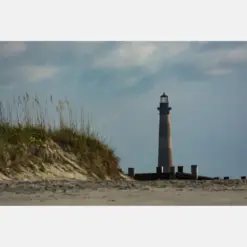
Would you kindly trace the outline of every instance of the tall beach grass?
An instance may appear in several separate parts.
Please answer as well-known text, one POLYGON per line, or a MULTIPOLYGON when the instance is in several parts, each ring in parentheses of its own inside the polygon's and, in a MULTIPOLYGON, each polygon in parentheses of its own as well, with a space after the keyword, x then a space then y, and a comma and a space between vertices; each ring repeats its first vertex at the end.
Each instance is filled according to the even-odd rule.
POLYGON ((122 170, 119 167, 119 159, 115 154, 114 150, 103 140, 97 132, 92 129, 92 122, 88 120, 86 122, 82 109, 79 117, 74 117, 69 103, 67 99, 54 103, 52 95, 43 105, 37 96, 32 97, 27 93, 23 96, 4 102, 0 101, 0 172, 7 175, 13 172, 21 172, 21 166, 29 165, 25 163, 27 152, 23 152, 22 147, 24 146, 32 149, 34 146, 36 151, 32 151, 28 158, 37 161, 37 157, 42 160, 41 152, 39 150, 46 141, 51 140, 66 152, 72 152, 77 158, 79 166, 84 166, 87 171, 97 174, 97 176, 102 178, 106 175, 112 177, 122 170))

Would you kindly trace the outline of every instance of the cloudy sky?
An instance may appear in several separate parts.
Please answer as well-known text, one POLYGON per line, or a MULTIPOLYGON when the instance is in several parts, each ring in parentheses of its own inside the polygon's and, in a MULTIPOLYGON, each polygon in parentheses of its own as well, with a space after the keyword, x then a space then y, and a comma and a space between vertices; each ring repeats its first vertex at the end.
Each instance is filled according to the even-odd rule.
POLYGON ((247 43, 241 42, 91 42, 42 42, 12 43, 0 42, 0 100, 4 101, 27 92, 31 95, 37 94, 42 99, 47 99, 51 95, 56 99, 62 99, 66 96, 70 102, 74 112, 78 112, 82 106, 84 112, 92 114, 93 125, 110 144, 121 158, 121 167, 125 170, 130 166, 135 167, 138 172, 154 171, 157 164, 158 130, 158 113, 157 109, 160 94, 164 91, 168 94, 172 110, 171 114, 174 164, 184 164, 185 170, 189 170, 191 164, 198 164, 200 172, 209 175, 222 176, 226 175, 233 176, 247 175, 247 81, 247 43))

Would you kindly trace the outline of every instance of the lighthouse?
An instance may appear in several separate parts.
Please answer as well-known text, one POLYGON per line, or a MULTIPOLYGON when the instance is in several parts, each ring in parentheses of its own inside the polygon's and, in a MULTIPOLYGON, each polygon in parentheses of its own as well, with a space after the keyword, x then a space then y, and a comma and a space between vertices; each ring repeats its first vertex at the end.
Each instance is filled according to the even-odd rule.
POLYGON ((170 112, 172 108, 169 106, 169 102, 168 97, 164 92, 160 97, 160 104, 158 108, 160 120, 159 118, 159 137, 158 158, 158 167, 161 167, 164 173, 168 173, 173 165, 172 160, 172 150, 171 131, 170 112))

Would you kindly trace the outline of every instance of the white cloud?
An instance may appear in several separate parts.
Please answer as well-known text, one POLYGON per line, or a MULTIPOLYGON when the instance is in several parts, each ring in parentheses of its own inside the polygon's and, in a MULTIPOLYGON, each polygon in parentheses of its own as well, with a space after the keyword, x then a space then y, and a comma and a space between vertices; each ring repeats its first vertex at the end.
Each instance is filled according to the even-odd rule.
POLYGON ((229 48, 223 47, 216 50, 196 51, 192 50, 190 55, 186 58, 183 58, 182 62, 190 62, 196 64, 197 66, 206 70, 210 70, 213 75, 216 75, 230 73, 230 70, 224 68, 224 64, 229 63, 234 64, 232 63, 247 62, 247 45, 240 45, 239 47, 229 48))
POLYGON ((159 52, 161 52, 162 53, 158 53, 165 59, 171 58, 176 56, 190 49, 191 47, 191 43, 189 42, 161 42, 163 43, 157 42, 158 45, 159 43, 159 52))
MULTIPOLYGON (((131 87, 139 83, 144 77, 148 76, 155 75, 165 68, 170 69, 169 65, 184 64, 195 65, 195 74, 199 68, 200 73, 216 76, 225 75, 234 72, 225 62, 235 63, 247 61, 247 45, 240 44, 239 46, 231 47, 222 46, 216 49, 197 49, 205 45, 207 46, 207 42, 120 42, 109 45, 111 43, 101 42, 43 42, 35 43, 35 47, 32 43, 15 42, 4 43, 0 43, 0 55, 9 56, 24 52, 27 48, 30 49, 28 53, 23 54, 23 61, 15 60, 20 64, 14 65, 11 59, 11 69, 5 68, 3 73, 11 75, 16 74, 18 82, 23 79, 27 82, 37 82, 44 79, 49 79, 56 75, 62 68, 60 62, 65 61, 70 64, 70 68, 77 63, 75 68, 83 67, 87 63, 87 71, 90 70, 91 60, 93 60, 92 69, 123 69, 122 71, 117 70, 117 73, 124 73, 121 75, 122 87, 131 87), (129 72, 124 76, 125 68, 133 68, 141 66, 145 70, 139 70, 144 74, 129 72), (47 59, 51 65, 41 66, 35 64, 42 64, 47 59), (91 55, 88 64, 83 54, 87 58, 91 55), (24 67, 24 62, 27 63, 24 67)), ((181 72, 186 74, 186 65, 181 72)), ((179 69, 176 73, 180 73, 179 69)))
POLYGON ((10 42, 4 43, 6 42, 0 42, 0 56, 9 57, 9 56, 13 56, 17 54, 25 52, 27 48, 26 44, 23 42, 10 42))
POLYGON ((27 80, 27 82, 33 82, 33 83, 37 82, 41 80, 47 79, 51 79, 53 77, 59 72, 59 68, 54 66, 41 66, 32 65, 28 66, 21 66, 19 69, 19 71, 24 80, 27 80))
POLYGON ((228 52, 226 52, 226 56, 225 59, 227 59, 231 62, 243 62, 247 61, 247 47, 245 44, 244 46, 237 48, 233 50, 231 50, 228 52))
POLYGON ((230 69, 217 68, 219 69, 213 69, 209 70, 206 74, 216 76, 226 75, 231 73, 234 71, 230 69))
POLYGON ((36 48, 38 47, 38 51, 42 52, 42 53, 51 55, 64 54, 64 53, 72 55, 74 57, 85 55, 94 55, 97 50, 101 48, 104 44, 104 42, 88 42, 78 41, 75 41, 71 42, 45 42, 33 43, 31 44, 35 44, 36 48))
POLYGON ((103 58, 99 58, 95 60, 95 66, 98 67, 111 67, 120 68, 136 66, 144 65, 156 50, 157 48, 155 44, 143 42, 141 43, 127 42, 129 43, 122 43, 115 49, 114 49, 107 54, 107 56, 103 58))
POLYGON ((186 52, 190 49, 191 43, 189 42, 121 42, 118 46, 113 48, 105 57, 100 58, 96 57, 94 61, 94 66, 100 68, 118 68, 118 69, 135 67, 139 66, 143 67, 148 70, 149 73, 154 73, 166 62, 170 62, 174 58, 182 53, 186 52))

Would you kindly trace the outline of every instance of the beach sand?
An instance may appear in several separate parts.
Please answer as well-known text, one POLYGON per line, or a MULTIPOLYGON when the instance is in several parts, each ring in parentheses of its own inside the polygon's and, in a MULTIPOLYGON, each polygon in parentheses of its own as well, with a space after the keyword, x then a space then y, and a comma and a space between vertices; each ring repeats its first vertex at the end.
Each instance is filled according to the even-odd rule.
POLYGON ((179 180, 144 182, 134 182, 126 181, 118 182, 102 181, 94 182, 74 180, 70 180, 34 181, 21 182, 17 181, 0 182, 0 205, 116 205, 198 205, 247 205, 247 182, 244 180, 232 180, 226 181, 222 180, 216 181, 183 181, 179 180))

